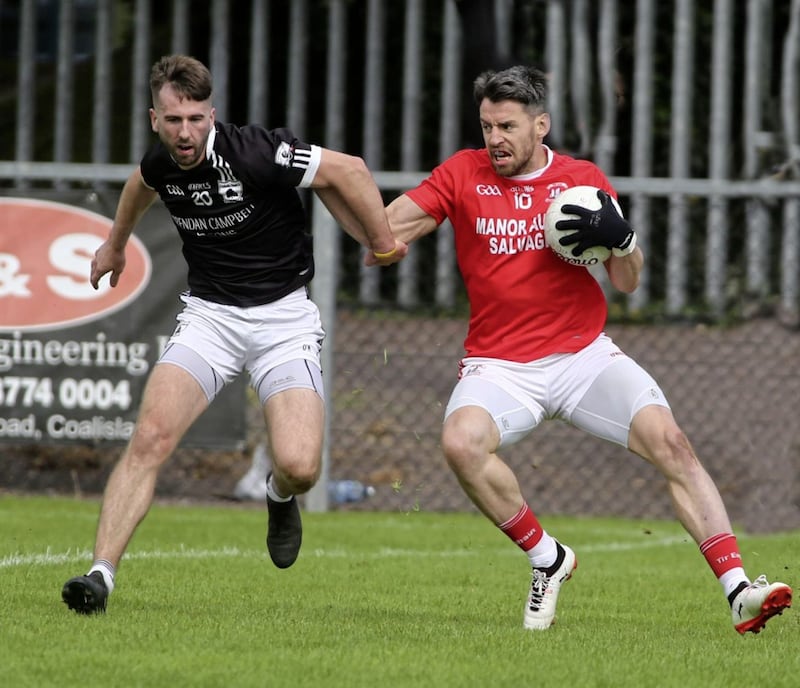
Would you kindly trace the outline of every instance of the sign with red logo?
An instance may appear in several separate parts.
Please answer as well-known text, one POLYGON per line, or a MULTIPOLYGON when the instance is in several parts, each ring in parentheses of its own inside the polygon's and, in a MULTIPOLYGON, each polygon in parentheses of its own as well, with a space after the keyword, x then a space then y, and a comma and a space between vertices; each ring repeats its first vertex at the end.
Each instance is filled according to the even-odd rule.
POLYGON ((109 218, 75 206, 41 200, 0 197, 0 330, 31 331, 45 331, 98 320, 128 305, 147 287, 151 276, 151 259, 145 247, 135 236, 131 236, 126 249, 126 266, 117 286, 113 289, 105 276, 96 291, 89 282, 90 267, 95 251, 108 236, 112 224, 109 218))
MULTIPOLYGON (((145 383, 175 328, 181 293, 187 288, 180 238, 164 205, 156 202, 143 217, 125 246, 126 265, 115 288, 105 275, 96 291, 90 284, 91 262, 98 247, 108 237, 119 195, 110 191, 31 191, 31 199, 5 195, 0 189, 0 442, 79 444, 125 443, 132 436, 145 383)), ((245 379, 242 375, 225 389, 188 432, 183 444, 206 447, 240 447, 245 435, 245 379)))

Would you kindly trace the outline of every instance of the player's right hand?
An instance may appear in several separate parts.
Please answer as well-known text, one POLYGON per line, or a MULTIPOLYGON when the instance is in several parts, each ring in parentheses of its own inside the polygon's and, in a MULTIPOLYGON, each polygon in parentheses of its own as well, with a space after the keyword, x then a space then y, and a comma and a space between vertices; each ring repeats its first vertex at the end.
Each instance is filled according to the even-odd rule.
POLYGON ((111 246, 107 240, 97 250, 91 264, 90 282, 94 289, 98 289, 100 279, 106 274, 110 272, 111 274, 109 282, 112 288, 118 285, 119 278, 125 267, 126 262, 124 250, 120 251, 111 246))
POLYGON ((399 240, 395 239, 395 246, 393 250, 386 253, 377 253, 373 251, 367 251, 365 255, 364 262, 365 266, 387 266, 398 262, 404 258, 408 253, 409 248, 407 244, 399 240))

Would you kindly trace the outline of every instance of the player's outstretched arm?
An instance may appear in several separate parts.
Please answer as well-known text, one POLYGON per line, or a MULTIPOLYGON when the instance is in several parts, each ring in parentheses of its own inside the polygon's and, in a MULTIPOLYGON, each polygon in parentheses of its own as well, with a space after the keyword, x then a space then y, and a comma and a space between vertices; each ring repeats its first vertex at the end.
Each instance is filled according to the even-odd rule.
POLYGON ((158 193, 145 184, 138 166, 127 180, 121 193, 111 230, 108 238, 97 250, 91 265, 90 282, 96 290, 102 276, 110 272, 110 285, 115 287, 125 266, 125 249, 128 239, 141 218, 157 197, 158 193))
POLYGON ((402 194, 392 201, 386 208, 386 212, 392 233, 403 242, 410 243, 435 230, 438 226, 437 220, 429 215, 406 194, 402 194))
MULTIPOLYGON (((393 235, 406 246, 413 241, 435 230, 438 225, 435 219, 424 211, 404 193, 389 204, 386 208, 386 215, 393 235)), ((367 256, 365 260, 366 265, 375 264, 371 257, 367 256)))
MULTIPOLYGON (((315 188, 315 192, 337 222, 344 231, 363 246, 369 249, 371 245, 367 232, 335 187, 315 188)), ((395 250, 387 258, 382 261, 371 253, 367 253, 364 264, 371 265, 389 265, 401 259, 407 254, 408 248, 404 243, 395 240, 395 250)))
POLYGON ((392 235, 385 214, 382 196, 370 172, 361 158, 323 148, 320 164, 311 186, 344 230, 373 253, 367 255, 369 265, 389 265, 402 259, 407 253, 408 247, 392 235))

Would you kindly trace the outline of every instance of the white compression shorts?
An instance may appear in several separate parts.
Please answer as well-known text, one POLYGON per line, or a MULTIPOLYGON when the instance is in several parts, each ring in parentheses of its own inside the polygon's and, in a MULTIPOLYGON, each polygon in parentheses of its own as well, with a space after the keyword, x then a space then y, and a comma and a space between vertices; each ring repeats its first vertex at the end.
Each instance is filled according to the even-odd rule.
POLYGON ((555 354, 530 363, 518 363, 495 359, 472 357, 463 359, 460 378, 452 393, 445 412, 445 419, 458 408, 474 405, 485 409, 494 420, 500 434, 500 447, 511 445, 526 436, 544 420, 560 419, 594 435, 627 447, 631 421, 641 408, 653 404, 670 408, 666 398, 654 379, 640 366, 625 354, 606 335, 601 334, 593 343, 575 354, 555 354))
POLYGON ((251 384, 262 404, 273 394, 292 388, 309 388, 324 396, 320 358, 321 346, 325 335, 316 305, 309 299, 305 288, 301 288, 275 302, 253 307, 238 307, 215 303, 184 294, 180 297, 186 304, 177 317, 178 323, 157 363, 169 363, 183 368, 197 380, 210 403, 227 383, 232 382, 244 369, 248 372, 251 384))

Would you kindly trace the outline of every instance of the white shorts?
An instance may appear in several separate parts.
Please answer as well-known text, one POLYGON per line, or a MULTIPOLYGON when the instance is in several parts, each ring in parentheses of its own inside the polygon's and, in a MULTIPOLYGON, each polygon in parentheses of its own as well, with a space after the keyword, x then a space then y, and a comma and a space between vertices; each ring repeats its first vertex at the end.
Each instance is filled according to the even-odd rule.
POLYGON ((545 419, 561 419, 592 434, 627 447, 631 422, 636 413, 645 406, 655 404, 670 408, 663 392, 649 374, 615 345, 608 336, 601 334, 594 342, 577 353, 552 355, 530 363, 518 363, 495 359, 474 357, 463 359, 460 378, 452 393, 445 412, 445 418, 458 408, 473 405, 483 408, 492 416, 500 434, 500 447, 511 445, 527 435, 545 419))
POLYGON ((253 307, 240 307, 220 304, 183 294, 184 308, 177 316, 178 324, 157 363, 167 362, 182 367, 198 381, 210 403, 224 386, 245 370, 249 373, 251 386, 255 389, 262 404, 274 393, 291 388, 311 388, 323 396, 320 355, 324 334, 317 306, 308 297, 306 289, 302 287, 275 302, 253 307))

